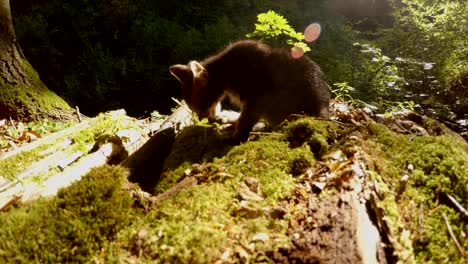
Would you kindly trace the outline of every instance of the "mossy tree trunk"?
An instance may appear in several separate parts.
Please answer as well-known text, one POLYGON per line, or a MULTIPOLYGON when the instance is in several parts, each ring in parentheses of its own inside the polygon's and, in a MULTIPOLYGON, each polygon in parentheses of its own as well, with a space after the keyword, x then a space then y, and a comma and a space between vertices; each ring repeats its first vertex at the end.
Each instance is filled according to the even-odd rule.
POLYGON ((10 117, 15 119, 28 120, 35 120, 44 117, 55 119, 68 119, 72 117, 72 110, 68 104, 45 86, 39 78, 37 73, 27 61, 16 39, 16 35, 14 30, 10 8, 10 0, 0 0, 0 119, 10 117))

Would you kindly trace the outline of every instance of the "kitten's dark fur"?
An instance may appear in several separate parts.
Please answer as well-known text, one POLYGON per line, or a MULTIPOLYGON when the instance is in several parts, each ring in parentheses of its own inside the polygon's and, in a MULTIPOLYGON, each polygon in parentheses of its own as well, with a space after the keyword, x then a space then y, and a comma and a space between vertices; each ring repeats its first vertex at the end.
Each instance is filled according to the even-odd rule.
POLYGON ((241 114, 235 126, 234 139, 238 141, 245 141, 248 137, 250 130, 263 117, 267 122, 268 126, 273 127, 279 124, 290 114, 303 112, 315 116, 328 117, 329 113, 328 109, 330 97, 330 91, 328 86, 322 78, 323 74, 318 65, 305 56, 298 59, 293 58, 288 50, 276 49, 260 42, 249 40, 244 40, 232 44, 218 53, 200 62, 192 61, 187 65, 175 65, 170 67, 170 71, 182 84, 182 92, 183 98, 192 110, 198 114, 200 118, 215 118, 215 107, 225 95, 235 104, 241 108, 241 114))

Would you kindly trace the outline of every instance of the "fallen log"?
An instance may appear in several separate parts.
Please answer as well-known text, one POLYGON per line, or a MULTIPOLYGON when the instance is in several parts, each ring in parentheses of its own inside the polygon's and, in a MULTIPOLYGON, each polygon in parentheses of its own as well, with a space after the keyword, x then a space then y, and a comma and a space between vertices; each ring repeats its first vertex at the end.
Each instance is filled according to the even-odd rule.
MULTIPOLYGON (((107 163, 112 159, 125 151, 128 156, 121 165, 130 169, 131 173, 131 178, 140 183, 147 181, 152 181, 156 182, 165 159, 170 152, 173 144, 176 132, 188 125, 193 124, 190 111, 186 105, 181 104, 162 124, 156 134, 148 140, 137 131, 133 130, 123 130, 115 133, 121 140, 122 145, 115 142, 105 143, 96 151, 88 155, 79 151, 67 156, 61 150, 71 144, 69 140, 59 145, 55 144, 43 153, 47 157, 35 163, 17 175, 15 182, 4 179, 0 183, 0 211, 4 211, 17 203, 33 200, 43 196, 55 195, 60 188, 66 187, 75 181, 79 180, 93 168, 107 163), (25 181, 26 178, 45 172, 58 166, 62 172, 54 175, 41 184, 25 181), (139 179, 139 175, 148 170, 154 171, 155 179, 139 179)), ((53 142, 59 138, 94 125, 91 118, 70 128, 58 132, 45 138, 41 139, 0 156, 0 159, 6 159, 22 152, 31 150, 39 146, 53 142)), ((124 111, 114 111, 110 115, 123 115, 124 111)))
POLYGON ((47 196, 56 195, 59 189, 66 187, 79 180, 93 168, 106 164, 110 160, 121 153, 124 149, 123 147, 113 142, 110 142, 103 145, 96 151, 80 159, 75 165, 67 167, 63 172, 53 175, 40 186, 32 186, 36 188, 27 188, 21 200, 26 201, 32 200, 42 196, 47 196))
MULTIPOLYGON (((25 151, 29 151, 44 144, 52 145, 40 153, 41 160, 27 166, 27 168, 16 174, 13 180, 0 177, 0 210, 6 210, 17 203, 31 200, 41 196, 55 194, 59 188, 66 187, 74 181, 79 179, 88 172, 93 167, 102 165, 117 157, 119 158, 128 156, 128 154, 133 152, 138 141, 145 141, 144 137, 140 131, 130 129, 126 129, 119 131, 112 142, 108 142, 104 141, 100 147, 96 144, 97 151, 87 155, 94 145, 88 145, 85 151, 77 151, 71 154, 67 154, 66 148, 70 146, 73 142, 67 139, 60 143, 53 142, 58 139, 81 131, 96 124, 95 119, 90 119, 82 123, 49 136, 29 144, 19 149, 3 155, 0 159, 6 159, 25 151), (31 178, 39 175, 46 176, 51 174, 50 169, 58 168, 61 172, 54 175, 41 184, 31 178)), ((125 111, 114 111, 109 113, 111 119, 124 115, 125 111)))
POLYGON ((87 127, 91 126, 91 122, 88 120, 86 120, 74 126, 55 133, 46 137, 39 139, 28 144, 18 148, 12 151, 0 155, 0 160, 6 159, 10 157, 14 156, 22 152, 31 150, 40 146, 44 144, 56 142, 57 140, 58 139, 69 134, 71 134, 75 132, 76 131, 87 128, 87 127))
POLYGON ((146 191, 151 192, 158 181, 163 167, 164 161, 171 151, 177 133, 185 127, 194 123, 191 117, 191 112, 185 104, 181 104, 162 124, 157 132, 142 146, 120 164, 123 166, 130 169, 129 181, 138 183, 141 188, 146 191))
POLYGON ((176 108, 173 112, 162 124, 159 131, 160 131, 166 128, 171 127, 175 129, 176 133, 180 131, 186 126, 194 124, 194 121, 192 117, 192 113, 189 109, 185 102, 178 102, 180 106, 176 108))

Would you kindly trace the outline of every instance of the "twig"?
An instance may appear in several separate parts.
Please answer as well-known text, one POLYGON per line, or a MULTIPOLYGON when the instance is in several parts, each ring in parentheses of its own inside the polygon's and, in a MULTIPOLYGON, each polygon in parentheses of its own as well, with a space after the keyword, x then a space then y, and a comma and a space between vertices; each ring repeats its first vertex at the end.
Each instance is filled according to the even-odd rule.
POLYGON ((17 143, 21 143, 23 142, 19 140, 8 135, 4 135, 4 137, 8 139, 17 143))
POLYGON ((75 107, 77 116, 79 123, 83 122, 82 121, 81 114, 78 106, 75 107))
POLYGON ((15 125, 14 122, 11 117, 10 115, 9 119, 10 123, 13 127, 16 131, 17 129, 15 125))
POLYGON ((191 112, 192 112, 185 102, 180 101, 175 98, 171 97, 171 99, 181 107, 183 107, 186 111, 191 112))
POLYGON ((279 136, 284 135, 283 133, 271 132, 250 132, 250 134, 255 135, 274 135, 279 136))
POLYGON ((440 192, 439 195, 440 197, 442 202, 451 208, 458 212, 462 214, 462 218, 466 221, 468 221, 468 210, 463 207, 454 197, 444 192, 440 192))
POLYGON ((442 215, 448 231, 451 238, 455 244, 455 245, 461 256, 464 256, 464 252, 462 247, 461 246, 459 242, 455 236, 451 228, 450 223, 449 223, 446 215, 444 211, 442 214, 442 215))
POLYGON ((346 126, 350 126, 350 124, 347 124, 333 119, 322 117, 316 117, 300 114, 292 114, 289 116, 296 117, 301 117, 303 118, 308 117, 312 117, 317 120, 326 121, 336 123, 340 125, 346 126))

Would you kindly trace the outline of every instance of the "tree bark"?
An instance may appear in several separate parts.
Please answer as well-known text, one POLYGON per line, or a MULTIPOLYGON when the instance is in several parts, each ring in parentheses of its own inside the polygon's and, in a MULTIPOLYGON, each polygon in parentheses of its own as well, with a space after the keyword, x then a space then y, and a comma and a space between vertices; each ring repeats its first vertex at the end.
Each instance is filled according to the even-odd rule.
POLYGON ((25 59, 20 47, 16 40, 16 36, 13 25, 12 20, 9 0, 0 0, 0 77, 8 83, 11 84, 24 84, 30 86, 31 82, 27 75, 23 70, 21 66, 21 59, 25 59))
POLYGON ((10 117, 14 119, 29 120, 36 120, 42 117, 46 117, 54 119, 69 119, 73 118, 73 112, 69 105, 54 93, 48 89, 42 82, 36 72, 28 62, 23 53, 17 40, 13 25, 10 7, 10 0, 0 0, 0 119, 10 117))

